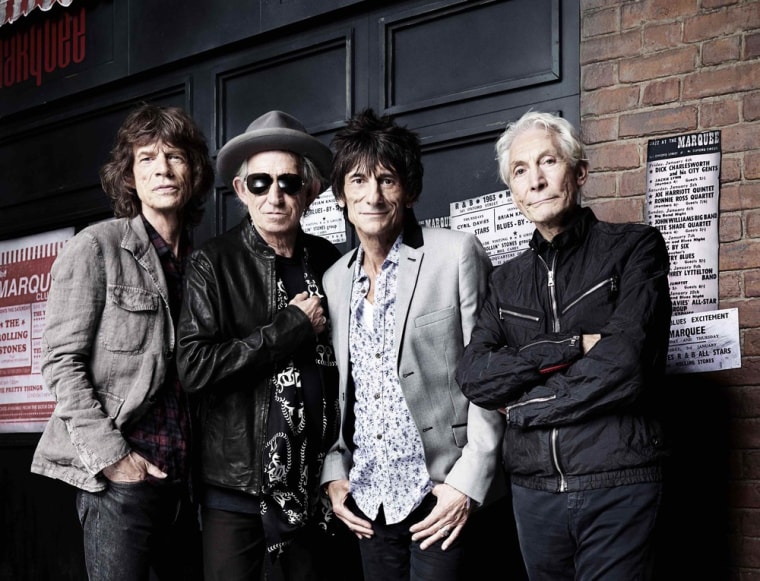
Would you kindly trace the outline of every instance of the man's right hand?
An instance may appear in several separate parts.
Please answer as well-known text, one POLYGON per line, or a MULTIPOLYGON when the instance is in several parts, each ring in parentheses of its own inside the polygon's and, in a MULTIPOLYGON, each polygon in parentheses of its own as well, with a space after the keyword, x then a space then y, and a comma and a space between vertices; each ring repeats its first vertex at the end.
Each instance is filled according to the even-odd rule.
POLYGON ((370 538, 373 534, 372 526, 370 522, 359 517, 352 512, 346 505, 346 501, 349 495, 349 481, 346 479, 330 481, 327 485, 327 493, 332 505, 333 511, 338 518, 360 539, 365 538, 370 538))
POLYGON ((310 297, 308 292, 304 291, 294 296, 289 303, 289 305, 294 305, 303 311, 309 318, 312 324, 315 334, 320 334, 325 330, 326 324, 326 316, 319 297, 315 295, 310 297))
POLYGON ((167 474, 135 452, 130 452, 128 455, 115 463, 103 469, 102 473, 109 481, 126 483, 143 481, 150 475, 156 478, 161 479, 166 478, 167 474))

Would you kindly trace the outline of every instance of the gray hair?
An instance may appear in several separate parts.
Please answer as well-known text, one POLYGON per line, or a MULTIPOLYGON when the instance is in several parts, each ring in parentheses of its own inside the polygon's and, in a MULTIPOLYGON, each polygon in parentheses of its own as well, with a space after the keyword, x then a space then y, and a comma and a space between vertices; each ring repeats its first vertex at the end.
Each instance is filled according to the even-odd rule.
POLYGON ((509 150, 516 137, 520 134, 535 127, 539 127, 554 134, 560 154, 574 170, 581 164, 588 164, 584 147, 575 128, 569 121, 555 114, 543 112, 529 111, 516 121, 507 124, 506 128, 496 143, 496 159, 498 163, 500 178, 509 187, 510 173, 510 157, 509 150))

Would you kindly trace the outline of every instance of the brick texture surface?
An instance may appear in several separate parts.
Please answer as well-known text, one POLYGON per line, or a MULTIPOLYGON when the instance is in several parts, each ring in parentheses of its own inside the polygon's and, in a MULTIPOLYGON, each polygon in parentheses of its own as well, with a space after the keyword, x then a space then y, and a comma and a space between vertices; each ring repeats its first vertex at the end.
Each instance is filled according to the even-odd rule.
MULTIPOLYGON (((727 474, 714 475, 727 485, 726 493, 709 498, 683 493, 693 504, 688 509, 700 511, 699 504, 719 505, 729 522, 721 526, 705 526, 702 531, 680 530, 676 521, 668 532, 701 547, 731 547, 725 568, 717 578, 743 581, 760 580, 760 0, 581 0, 581 131, 588 145, 592 175, 584 193, 586 201, 602 218, 615 221, 640 221, 644 220, 647 141, 656 136, 720 129, 722 141, 719 236, 720 308, 738 308, 742 368, 695 375, 689 383, 704 389, 686 387, 679 396, 687 398, 691 409, 704 393, 720 394, 727 406, 710 406, 698 441, 717 442, 727 474), (705 543, 705 534, 715 540, 705 543)), ((694 474, 678 476, 675 480, 699 487, 701 470, 714 471, 715 466, 693 465, 694 474)), ((692 558, 706 562, 720 560, 717 555, 701 554, 692 558)), ((692 522, 685 507, 682 522, 692 522)), ((696 465, 703 460, 694 452, 696 465)))

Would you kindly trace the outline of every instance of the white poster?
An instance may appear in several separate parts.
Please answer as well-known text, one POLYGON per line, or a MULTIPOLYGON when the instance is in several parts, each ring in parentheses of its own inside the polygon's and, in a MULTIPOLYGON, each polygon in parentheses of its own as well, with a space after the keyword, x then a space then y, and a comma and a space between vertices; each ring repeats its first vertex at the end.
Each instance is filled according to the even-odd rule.
POLYGON ((741 360, 739 336, 738 308, 677 315, 671 318, 670 342, 667 365, 667 374, 674 374, 716 371, 741 367, 741 360))
POLYGON ((44 387, 40 373, 41 348, 40 343, 45 321, 45 311, 51 278, 50 269, 62 246, 74 233, 73 227, 8 241, 0 241, 0 432, 35 432, 42 431, 55 406, 53 395, 44 387))
POLYGON ((671 266, 669 280, 674 315, 712 310, 717 309, 719 292, 718 237, 720 149, 720 131, 708 132, 650 140, 648 146, 647 173, 647 222, 661 230, 668 246, 671 266))
POLYGON ((508 190, 504 190, 457 202, 450 203, 450 229, 472 232, 478 237, 495 266, 503 263, 517 255, 527 248, 534 230, 534 225, 524 217, 515 205, 508 190))
POLYGON ((307 212, 301 220, 301 226, 305 232, 322 237, 327 239, 335 244, 346 242, 346 229, 343 211, 336 202, 331 188, 327 188, 310 206, 307 212))

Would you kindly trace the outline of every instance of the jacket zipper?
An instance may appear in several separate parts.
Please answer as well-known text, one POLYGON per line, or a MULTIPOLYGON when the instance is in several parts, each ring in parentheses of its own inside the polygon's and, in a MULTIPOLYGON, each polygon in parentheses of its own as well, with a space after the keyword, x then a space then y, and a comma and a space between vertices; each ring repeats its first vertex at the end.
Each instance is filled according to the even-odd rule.
POLYGON ((559 492, 565 492, 567 489, 567 482, 564 473, 561 468, 559 464, 558 457, 557 445, 558 439, 558 428, 553 428, 551 434, 551 438, 552 458, 554 466, 560 477, 559 492))
POLYGON ((499 311, 499 316, 501 320, 504 320, 506 314, 507 315, 528 320, 535 322, 539 322, 540 317, 514 311, 513 310, 503 309, 500 306, 499 311))
MULTIPOLYGON (((558 251, 555 250, 551 259, 551 266, 549 266, 543 258, 539 254, 539 258, 547 269, 547 283, 552 311, 552 326, 554 332, 560 332, 561 328, 558 311, 555 282, 555 272, 557 261, 558 251)), ((559 463, 557 446, 558 436, 558 428, 552 428, 551 435, 551 454, 554 467, 560 478, 559 492, 564 492, 567 488, 567 481, 559 463)))
POLYGON ((558 340, 542 340, 527 344, 520 348, 519 348, 518 352, 531 347, 542 344, 558 344, 567 343, 571 346, 575 346, 578 341, 579 341, 580 337, 576 335, 569 338, 558 340))
POLYGON ((538 403, 549 401, 556 399, 556 395, 549 396, 540 398, 536 398, 514 404, 505 408, 506 416, 508 422, 509 419, 509 414, 510 410, 524 406, 529 404, 538 403))
MULTIPOLYGON (((567 481, 564 473, 559 463, 557 446, 558 444, 558 428, 552 428, 550 437, 551 443, 551 460, 554 467, 560 478, 559 492, 565 492, 567 489, 567 481)), ((524 406, 529 404, 546 402, 556 399, 556 395, 546 397, 533 399, 515 404, 505 408, 506 421, 509 423, 510 411, 516 408, 524 406)))
POLYGON ((617 280, 617 276, 613 276, 600 282, 586 291, 569 304, 562 310, 562 314, 564 314, 570 309, 582 300, 593 293, 609 284, 610 293, 616 293, 618 289, 617 280))
POLYGON ((555 251, 551 261, 551 268, 540 255, 538 257, 547 269, 547 273, 548 279, 547 283, 552 310, 552 328, 554 332, 560 332, 560 323, 559 319, 554 276, 558 252, 555 251))

